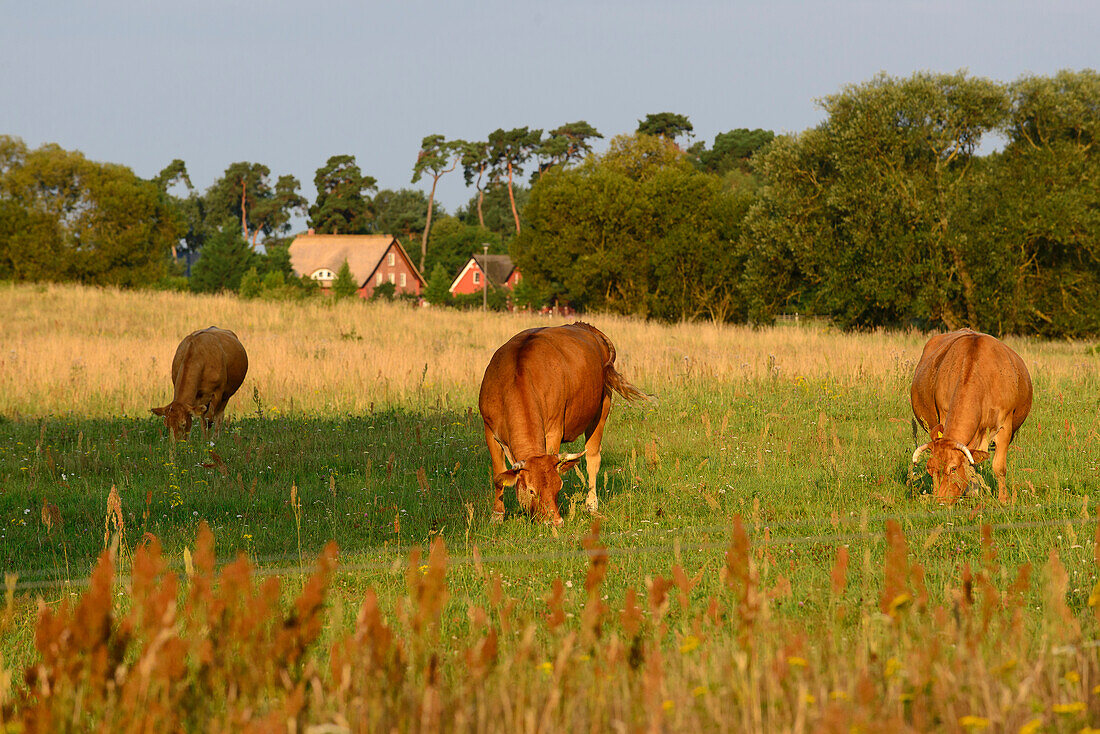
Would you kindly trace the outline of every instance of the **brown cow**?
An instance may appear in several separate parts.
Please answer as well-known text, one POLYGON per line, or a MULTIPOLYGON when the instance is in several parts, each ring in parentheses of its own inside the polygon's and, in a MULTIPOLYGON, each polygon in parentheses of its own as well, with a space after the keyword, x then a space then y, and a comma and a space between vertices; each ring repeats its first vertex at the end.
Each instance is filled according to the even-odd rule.
POLYGON ((491 458, 495 492, 491 522, 503 521, 503 487, 516 485, 518 502, 528 511, 534 509, 556 525, 564 523, 558 511, 556 498, 563 485, 561 475, 586 455, 589 489, 585 504, 592 513, 597 510, 596 479, 601 460, 600 448, 605 423, 611 408, 613 391, 630 400, 647 397, 619 374, 614 367, 616 351, 609 339, 595 327, 579 322, 570 325, 529 329, 518 333, 495 352, 486 369, 479 395, 479 407, 484 423, 485 436, 491 458), (584 453, 558 454, 561 443, 575 440, 583 431, 586 447, 584 453), (505 470, 505 456, 512 467, 505 470))
POLYGON ((997 480, 999 499, 1006 499, 1007 453, 1012 438, 1025 421, 1032 404, 1032 383, 1027 369, 1019 355, 996 338, 967 329, 933 336, 925 346, 916 369, 911 389, 911 402, 915 417, 930 434, 930 441, 917 448, 913 455, 914 465, 923 451, 930 450, 926 471, 933 477, 933 497, 940 501, 954 502, 968 486, 969 467, 987 459, 990 441, 997 443, 992 469, 997 480))
POLYGON ((176 351, 171 370, 174 387, 173 401, 165 407, 151 409, 151 413, 164 417, 173 439, 185 438, 190 433, 193 416, 203 418, 205 431, 216 424, 220 427, 224 411, 229 399, 241 386, 248 368, 247 354, 233 331, 212 327, 194 332, 183 339, 176 351))

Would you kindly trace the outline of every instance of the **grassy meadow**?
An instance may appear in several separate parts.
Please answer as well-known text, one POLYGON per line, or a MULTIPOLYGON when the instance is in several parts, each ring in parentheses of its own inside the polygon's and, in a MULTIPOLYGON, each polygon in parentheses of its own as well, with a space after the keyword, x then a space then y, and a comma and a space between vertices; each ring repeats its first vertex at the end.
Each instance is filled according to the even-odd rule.
MULTIPOLYGON (((252 711, 269 714, 301 674, 315 693, 294 720, 346 729, 511 731, 708 729, 729 731, 896 729, 1077 731, 1100 717, 1100 665, 1096 651, 1096 498, 1100 493, 1100 355, 1094 344, 1007 338, 1031 369, 1036 403, 1009 456, 1010 501, 1002 506, 990 493, 944 508, 929 501, 929 477, 908 475, 914 442, 907 388, 926 333, 841 333, 821 324, 787 323, 762 329, 695 324, 664 325, 601 315, 585 316, 616 343, 620 373, 658 399, 652 404, 615 403, 604 438, 598 539, 583 505, 584 484, 577 473, 566 478, 560 531, 528 519, 506 492, 507 521, 491 527, 489 463, 475 402, 482 372, 495 348, 520 329, 562 321, 357 302, 274 303, 61 286, 0 286, 0 562, 9 592, 0 632, 0 723, 30 709, 24 671, 43 655, 35 645, 36 609, 64 609, 87 589, 92 568, 105 545, 117 544, 117 615, 139 605, 140 547, 159 546, 162 575, 191 580, 201 525, 212 529, 217 569, 244 554, 258 577, 281 576, 283 608, 302 590, 327 541, 341 549, 324 600, 325 617, 289 676, 260 684, 252 711), (221 435, 173 444, 148 409, 171 401, 170 362, 180 338, 209 324, 233 329, 248 351, 251 366, 221 435), (403 673, 377 692, 379 678, 345 680, 327 666, 347 633, 362 645, 384 625, 403 643, 403 673), (375 594, 383 624, 359 607, 375 594), (107 512, 112 486, 121 506, 107 512), (410 608, 435 620, 426 628, 410 608)), ((208 713, 232 728, 245 721, 224 701, 208 713)))

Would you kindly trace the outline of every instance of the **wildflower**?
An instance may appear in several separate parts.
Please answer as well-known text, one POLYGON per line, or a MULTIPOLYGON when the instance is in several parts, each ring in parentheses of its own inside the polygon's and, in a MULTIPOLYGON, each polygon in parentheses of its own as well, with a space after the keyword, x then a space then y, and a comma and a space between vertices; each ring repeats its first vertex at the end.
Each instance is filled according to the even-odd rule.
POLYGON ((1093 695, 1100 695, 1100 685, 1098 685, 1093 687, 1092 691, 1091 691, 1093 695))
POLYGON ((1037 717, 1032 719, 1027 722, 1018 730, 1018 734, 1034 734, 1039 731, 1042 725, 1042 719, 1037 717))
POLYGON ((1051 708, 1055 713, 1062 714, 1072 714, 1081 713, 1086 710, 1086 706, 1084 702, 1078 701, 1061 704, 1056 704, 1051 708))
POLYGON ((551 673, 553 669, 552 663, 548 661, 542 663, 538 666, 539 670, 547 674, 551 673))
POLYGON ((680 652, 686 654, 698 648, 700 641, 695 635, 689 635, 684 638, 682 643, 680 646, 680 652))
POLYGON ((909 593, 903 592, 892 599, 888 605, 887 614, 892 616, 901 608, 910 602, 912 598, 909 593))
POLYGON ((674 706, 674 701, 667 699, 662 702, 662 709, 667 712, 671 710, 674 706))
POLYGON ((789 656, 787 660, 788 665, 795 667, 807 667, 808 663, 806 659, 796 656, 789 656))
POLYGON ((847 693, 841 690, 835 690, 830 693, 830 698, 834 700, 844 700, 848 698, 847 693))
POLYGON ((803 697, 803 702, 808 705, 813 705, 816 701, 815 697, 811 694, 806 693, 803 697))
POLYGON ((979 730, 987 728, 990 723, 990 719, 978 716, 968 715, 960 718, 959 723, 960 726, 967 729, 979 730))
POLYGON ((886 678, 893 677, 898 672, 901 667, 900 661, 895 657, 890 657, 885 664, 884 674, 886 678))
POLYGON ((1075 671, 1071 670, 1064 673, 1064 679, 1069 683, 1076 683, 1080 681, 1080 675, 1075 671))
POLYGON ((693 697, 697 698, 702 696, 706 694, 707 690, 706 686, 699 685, 695 687, 692 691, 693 697))

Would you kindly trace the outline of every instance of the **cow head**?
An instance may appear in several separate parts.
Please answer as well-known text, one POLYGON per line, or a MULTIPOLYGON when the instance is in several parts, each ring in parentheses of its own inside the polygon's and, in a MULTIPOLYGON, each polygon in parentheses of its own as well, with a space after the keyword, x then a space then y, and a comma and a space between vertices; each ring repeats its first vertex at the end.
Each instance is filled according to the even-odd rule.
POLYGON ((168 405, 163 407, 150 409, 152 414, 164 417, 166 426, 169 430, 171 437, 175 440, 185 439, 190 433, 193 417, 202 417, 207 409, 206 405, 190 406, 174 401, 168 405))
POLYGON ((561 526, 564 522, 557 508, 557 495, 563 487, 562 475, 576 465, 584 455, 584 452, 575 454, 543 455, 515 463, 511 469, 495 475, 494 482, 498 488, 515 485, 517 499, 526 511, 535 513, 556 526, 561 526))
POLYGON ((916 464, 921 453, 928 450, 930 454, 926 466, 926 471, 933 479, 933 496, 936 501, 952 503, 964 494, 969 486, 972 467, 988 458, 988 452, 977 450, 972 451, 965 445, 958 441, 945 437, 943 424, 939 424, 931 432, 931 440, 915 450, 912 461, 916 464))

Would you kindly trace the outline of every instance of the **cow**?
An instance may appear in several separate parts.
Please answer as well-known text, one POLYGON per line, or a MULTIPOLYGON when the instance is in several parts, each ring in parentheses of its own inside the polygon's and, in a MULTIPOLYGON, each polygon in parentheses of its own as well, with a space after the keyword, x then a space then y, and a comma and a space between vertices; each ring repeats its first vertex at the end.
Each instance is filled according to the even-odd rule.
POLYGON ((173 439, 178 440, 189 436, 193 416, 201 418, 204 423, 204 433, 212 426, 220 427, 224 411, 230 397, 235 394, 243 382, 248 368, 247 355, 236 335, 231 331, 212 326, 187 335, 180 343, 173 358, 171 373, 174 389, 173 401, 164 407, 150 409, 154 415, 163 416, 173 439))
POLYGON ((479 408, 484 424, 485 438, 491 458, 495 499, 490 522, 501 523, 504 516, 503 487, 515 485, 520 506, 559 526, 564 524, 557 507, 557 495, 563 485, 561 476, 586 456, 588 479, 587 510, 597 513, 596 480, 601 461, 601 443, 614 392, 631 401, 649 397, 624 379, 615 369, 616 348, 602 332, 587 323, 577 322, 569 325, 528 329, 515 335, 495 352, 486 368, 479 395, 479 408), (558 453, 562 442, 571 442, 583 432, 586 438, 583 453, 558 453), (506 457, 512 468, 505 467, 506 457))
POLYGON ((958 499, 967 487, 971 467, 987 459, 991 439, 996 445, 993 467, 1000 501, 1006 500, 1007 455, 1010 443, 1028 415, 1032 404, 1032 383, 1028 370, 1019 355, 996 338, 967 329, 934 336, 927 342, 915 371, 911 389, 911 404, 916 421, 929 433, 929 441, 918 447, 911 458, 915 465, 923 452, 930 451, 926 469, 933 478, 933 496, 937 501, 951 503, 958 499))

